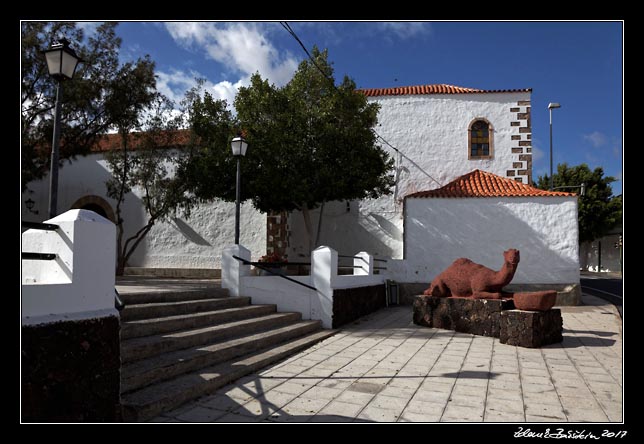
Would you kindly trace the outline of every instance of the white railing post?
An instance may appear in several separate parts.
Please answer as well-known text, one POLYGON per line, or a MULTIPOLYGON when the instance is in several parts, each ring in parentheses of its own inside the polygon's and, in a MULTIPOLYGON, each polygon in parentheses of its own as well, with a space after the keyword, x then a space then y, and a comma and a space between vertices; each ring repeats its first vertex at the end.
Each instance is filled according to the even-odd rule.
POLYGON ((44 222, 58 226, 53 230, 29 229, 22 234, 22 252, 54 254, 54 259, 38 260, 29 257, 22 260, 21 314, 22 318, 21 335, 22 385, 29 388, 28 395, 22 397, 22 415, 27 422, 78 421, 81 417, 88 421, 113 422, 124 420, 120 414, 120 391, 119 374, 121 369, 120 342, 120 323, 115 301, 116 229, 112 222, 92 211, 75 208, 44 222))
POLYGON ((241 277, 251 276, 251 266, 247 265, 236 259, 233 256, 249 261, 251 260, 251 251, 240 245, 234 245, 223 250, 222 259, 222 288, 227 288, 231 296, 237 297, 242 295, 241 277))
POLYGON ((374 275, 374 257, 366 252, 360 252, 355 255, 353 263, 354 267, 353 274, 356 275, 374 275))
POLYGON ((23 324, 52 321, 60 317, 73 316, 77 318, 108 316, 116 316, 117 312, 114 307, 115 287, 116 231, 112 222, 91 211, 85 210, 70 210, 45 222, 60 226, 56 231, 29 229, 22 234, 22 248, 24 252, 51 253, 56 255, 55 260, 37 260, 23 259, 22 264, 22 310, 23 324))
POLYGON ((321 246, 314 250, 311 255, 311 280, 312 284, 317 290, 318 299, 311 301, 311 319, 321 319, 324 328, 332 328, 333 308, 333 287, 338 275, 338 253, 334 250, 325 246, 321 246))

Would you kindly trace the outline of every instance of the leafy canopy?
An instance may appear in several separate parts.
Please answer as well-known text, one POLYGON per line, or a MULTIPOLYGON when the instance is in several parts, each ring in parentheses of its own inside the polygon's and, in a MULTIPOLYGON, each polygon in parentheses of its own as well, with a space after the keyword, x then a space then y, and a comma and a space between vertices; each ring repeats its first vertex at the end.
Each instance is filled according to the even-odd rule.
MULTIPOLYGON (((570 190, 562 189, 566 191, 574 191, 574 187, 585 183, 585 195, 579 197, 578 211, 579 229, 579 242, 592 241, 603 236, 620 221, 622 214, 622 201, 621 196, 613 197, 610 185, 616 178, 609 176, 605 176, 602 168, 598 167, 591 171, 587 164, 570 167, 565 163, 558 165, 557 172, 553 176, 553 188, 562 187, 571 187, 570 190)), ((545 190, 549 189, 549 176, 545 175, 538 178, 537 187, 545 190)))
POLYGON ((226 102, 215 100, 208 94, 193 96, 190 117, 191 127, 198 141, 193 152, 179 172, 197 196, 203 199, 221 198, 230 201, 235 200, 235 161, 230 152, 230 140, 241 128, 249 145, 246 157, 241 160, 242 172, 242 200, 251 199, 255 208, 263 212, 275 211, 310 210, 327 201, 372 198, 391 193, 393 161, 383 149, 377 145, 373 128, 377 122, 378 104, 368 103, 365 96, 356 92, 355 82, 346 76, 338 86, 334 87, 333 71, 326 52, 314 48, 311 55, 324 74, 309 60, 301 62, 296 73, 288 84, 280 88, 270 83, 258 74, 252 75, 249 87, 241 87, 234 101, 237 114, 234 118, 227 109, 226 102))
POLYGON ((125 120, 133 121, 133 116, 150 103, 155 89, 154 63, 147 57, 123 64, 119 63, 120 38, 116 36, 115 30, 117 23, 107 22, 99 25, 89 38, 85 38, 83 30, 73 22, 32 22, 26 21, 21 23, 21 121, 22 185, 24 190, 29 182, 43 177, 48 173, 53 129, 56 82, 49 76, 43 51, 60 38, 64 37, 70 40, 70 45, 83 60, 72 80, 62 82, 60 158, 61 164, 67 159, 86 154, 108 130, 120 127, 125 120))

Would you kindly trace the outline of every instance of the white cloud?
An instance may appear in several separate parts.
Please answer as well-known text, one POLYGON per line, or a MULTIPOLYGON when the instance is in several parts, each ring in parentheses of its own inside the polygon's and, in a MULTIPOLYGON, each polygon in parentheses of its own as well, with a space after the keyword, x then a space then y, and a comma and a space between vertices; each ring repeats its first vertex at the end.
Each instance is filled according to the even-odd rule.
POLYGON ((426 22, 381 22, 376 24, 382 30, 391 32, 399 38, 404 39, 415 37, 423 35, 427 35, 431 33, 431 28, 430 23, 426 22))
POLYGON ((129 45, 123 46, 119 52, 119 61, 122 63, 126 63, 132 61, 134 61, 140 57, 142 57, 143 51, 141 47, 138 43, 130 43, 129 45))
POLYGON ((254 23, 231 23, 193 22, 172 22, 165 24, 167 30, 176 42, 185 47, 204 51, 208 57, 222 64, 235 73, 241 74, 241 78, 248 77, 253 73, 258 72, 269 81, 281 86, 290 80, 298 65, 297 60, 289 53, 281 54, 270 42, 261 28, 254 23))
POLYGON ((76 22, 77 27, 83 30, 84 32, 84 38, 87 39, 93 36, 93 35, 96 31, 96 29, 104 22, 99 22, 93 21, 95 22, 76 22))
MULTIPOLYGON (((248 85, 250 76, 256 72, 278 86, 282 86, 290 80, 298 65, 298 60, 289 52, 279 52, 268 38, 282 28, 260 23, 185 22, 169 22, 164 24, 165 28, 178 45, 190 50, 203 53, 207 57, 223 65, 229 70, 227 78, 216 83, 207 81, 205 87, 214 97, 227 100, 231 106, 239 87, 248 85), (232 75, 237 81, 230 79, 232 75)), ((196 84, 195 77, 206 78, 197 72, 173 69, 168 72, 159 72, 158 86, 159 90, 178 103, 185 91, 196 84)), ((374 26, 358 27, 370 34, 375 28, 378 33, 403 39, 431 33, 430 24, 421 22, 378 22, 361 24, 374 26)), ((315 23, 316 28, 320 28, 333 33, 336 29, 327 23, 315 23)), ((304 25, 309 23, 302 22, 297 25, 304 25)))
POLYGON ((592 146, 596 148, 600 147, 606 144, 607 140, 607 138, 603 133, 596 131, 589 134, 587 134, 583 135, 583 138, 591 143, 592 146))
MULTIPOLYGON (((211 86, 213 87, 209 89, 214 98, 225 100, 232 106, 235 96, 240 87, 244 86, 248 86, 250 83, 250 78, 246 77, 241 79, 234 84, 228 81, 222 81, 211 86)), ((234 112, 234 106, 233 109, 234 112)))
POLYGON ((196 78, 204 77, 193 71, 189 73, 179 70, 173 69, 169 72, 157 71, 157 88, 159 91, 177 104, 181 101, 185 92, 186 91, 197 84, 196 78))
MULTIPOLYGON (((157 86, 158 90, 169 98, 174 101, 176 107, 183 98, 186 91, 197 85, 197 79, 205 79, 205 76, 196 71, 191 71, 187 72, 181 70, 173 69, 169 72, 157 72, 157 86)), ((210 92, 214 98, 226 100, 231 108, 236 94, 240 87, 249 85, 250 77, 245 77, 234 83, 227 81, 223 81, 216 83, 206 80, 203 86, 204 91, 210 92)))

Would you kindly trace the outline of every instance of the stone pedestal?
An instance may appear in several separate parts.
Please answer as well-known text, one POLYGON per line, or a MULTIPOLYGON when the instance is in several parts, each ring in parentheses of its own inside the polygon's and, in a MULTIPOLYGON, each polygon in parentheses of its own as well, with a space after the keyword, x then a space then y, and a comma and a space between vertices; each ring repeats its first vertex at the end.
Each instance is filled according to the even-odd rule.
POLYGON ((512 310, 502 311, 500 319, 500 342, 505 344, 533 348, 563 341, 562 332, 563 323, 560 309, 552 309, 545 311, 532 311, 512 310))
POLYGON ((462 298, 455 297, 443 298, 432 296, 420 295, 415 297, 413 308, 413 320, 415 324, 429 327, 453 330, 461 332, 484 336, 500 337, 500 318, 503 310, 510 310, 514 308, 513 301, 509 299, 484 299, 462 298))
POLYGON ((27 422, 117 422, 121 420, 120 401, 120 327, 118 315, 99 318, 54 322, 43 324, 22 326, 22 421, 27 422))

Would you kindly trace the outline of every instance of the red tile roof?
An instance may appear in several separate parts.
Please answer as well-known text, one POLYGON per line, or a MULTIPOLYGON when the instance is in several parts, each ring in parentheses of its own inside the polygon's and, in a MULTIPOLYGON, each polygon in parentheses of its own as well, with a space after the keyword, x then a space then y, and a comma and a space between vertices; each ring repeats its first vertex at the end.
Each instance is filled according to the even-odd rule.
POLYGON ((422 191, 406 196, 408 198, 460 198, 483 197, 554 197, 575 196, 574 193, 541 190, 514 180, 498 176, 489 172, 483 171, 477 169, 469 173, 459 177, 441 188, 427 191, 422 191))
MULTIPOLYGON (((121 149, 122 147, 120 134, 116 133, 104 134, 90 150, 94 153, 111 151, 121 149)), ((168 134, 166 140, 160 139, 159 142, 159 148, 179 148, 188 144, 190 136, 190 132, 186 130, 179 130, 174 133, 168 134)), ((144 133, 131 133, 129 136, 129 144, 131 149, 137 149, 140 143, 140 136, 144 133)))
POLYGON ((520 89, 490 90, 483 90, 444 84, 435 84, 433 85, 426 85, 386 88, 379 88, 361 89, 357 90, 369 97, 380 96, 403 95, 418 95, 441 94, 458 94, 475 93, 479 94, 484 93, 500 93, 523 92, 531 92, 532 88, 520 89))

